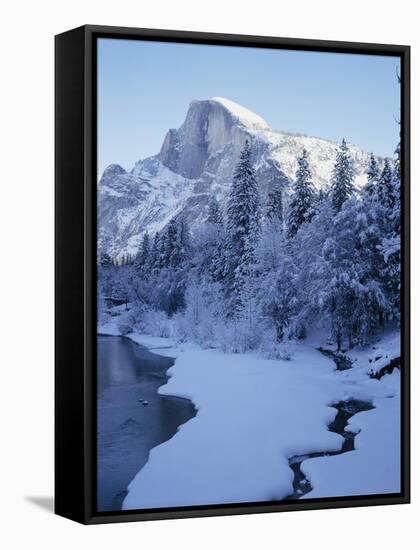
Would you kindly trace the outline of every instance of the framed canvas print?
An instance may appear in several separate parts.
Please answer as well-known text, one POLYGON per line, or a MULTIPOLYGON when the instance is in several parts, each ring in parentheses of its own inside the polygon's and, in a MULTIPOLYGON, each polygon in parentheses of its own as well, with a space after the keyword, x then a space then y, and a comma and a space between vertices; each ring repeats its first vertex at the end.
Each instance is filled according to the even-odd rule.
POLYGON ((409 500, 409 46, 400 46, 86 26, 56 36, 56 513, 83 523, 91 523, 404 503, 409 500))

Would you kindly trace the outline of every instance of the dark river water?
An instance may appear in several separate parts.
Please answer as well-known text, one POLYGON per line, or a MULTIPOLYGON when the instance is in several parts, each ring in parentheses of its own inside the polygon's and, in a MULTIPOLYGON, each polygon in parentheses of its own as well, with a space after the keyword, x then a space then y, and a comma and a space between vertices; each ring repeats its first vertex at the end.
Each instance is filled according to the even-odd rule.
POLYGON ((174 363, 173 359, 158 355, 122 337, 98 336, 98 366, 97 371, 98 393, 98 407, 97 462, 98 480, 97 505, 98 511, 111 511, 120 510, 129 483, 148 460, 150 449, 172 437, 179 426, 195 416, 196 410, 190 401, 182 399, 162 396, 157 393, 158 388, 167 381, 166 371, 174 363))

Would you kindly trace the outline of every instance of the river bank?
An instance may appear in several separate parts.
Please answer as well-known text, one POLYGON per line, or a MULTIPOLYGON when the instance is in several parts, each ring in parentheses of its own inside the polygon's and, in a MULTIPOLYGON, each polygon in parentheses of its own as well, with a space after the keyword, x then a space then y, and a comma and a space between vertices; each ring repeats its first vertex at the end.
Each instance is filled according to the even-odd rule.
POLYGON ((97 379, 98 397, 97 467, 98 481, 97 503, 99 512, 121 510, 122 503, 127 494, 127 487, 132 479, 148 460, 150 450, 173 436, 180 425, 186 422, 195 415, 195 409, 190 401, 174 397, 165 397, 158 394, 158 388, 168 380, 167 371, 174 363, 173 359, 149 352, 146 348, 120 336, 98 336, 98 375, 97 379))

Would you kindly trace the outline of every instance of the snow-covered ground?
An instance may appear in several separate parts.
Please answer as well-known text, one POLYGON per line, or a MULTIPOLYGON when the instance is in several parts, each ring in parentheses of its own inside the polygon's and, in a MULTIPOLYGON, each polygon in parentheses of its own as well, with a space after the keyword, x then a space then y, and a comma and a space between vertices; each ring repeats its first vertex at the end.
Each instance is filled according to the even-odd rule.
MULTIPOLYGON (((189 398, 198 410, 196 417, 181 426, 174 437, 151 451, 149 460, 131 482, 123 505, 124 509, 147 508, 280 500, 293 492, 293 474, 287 460, 293 456, 322 451, 336 451, 341 449, 343 438, 327 429, 338 411, 331 404, 353 398, 372 402, 375 409, 353 415, 347 428, 358 434, 355 439, 355 451, 335 456, 309 459, 303 462, 301 468, 314 489, 304 497, 311 498, 400 492, 400 376, 398 370, 378 381, 367 377, 375 357, 388 355, 395 357, 399 349, 399 338, 396 332, 387 334, 375 348, 351 353, 355 368, 341 372, 336 371, 334 362, 316 350, 311 341, 293 345, 291 361, 265 360, 255 354, 227 354, 214 350, 204 350, 192 344, 178 344, 168 339, 130 333, 128 337, 160 354, 176 357, 175 364, 169 371, 169 382, 158 389, 161 394, 189 398)), ((100 328, 100 333, 119 334, 114 323, 100 328)))

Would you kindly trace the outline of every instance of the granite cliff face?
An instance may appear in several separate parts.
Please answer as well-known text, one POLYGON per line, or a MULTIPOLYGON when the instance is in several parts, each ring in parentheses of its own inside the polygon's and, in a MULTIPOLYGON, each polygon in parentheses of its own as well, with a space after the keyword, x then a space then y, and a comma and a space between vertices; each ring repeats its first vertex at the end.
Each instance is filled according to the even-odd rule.
MULTIPOLYGON (((305 147, 308 151, 315 185, 320 189, 328 183, 335 158, 337 144, 328 140, 272 130, 262 118, 241 106, 223 98, 214 98, 209 100, 193 101, 190 105, 184 122, 180 129, 169 129, 158 155, 138 161, 130 172, 115 164, 108 167, 103 173, 98 185, 98 227, 99 249, 113 256, 136 252, 146 229, 151 234, 163 228, 171 218, 182 213, 194 228, 205 220, 210 196, 215 196, 224 205, 231 185, 233 172, 246 139, 251 143, 262 200, 271 186, 277 184, 283 187, 286 199, 297 167, 297 159, 305 147)), ((350 146, 354 160, 357 184, 363 186, 369 155, 358 147, 350 146)))
POLYGON ((226 162, 221 166, 223 160, 227 158, 235 162, 250 132, 260 132, 269 130, 268 125, 261 119, 249 112, 249 116, 245 110, 235 115, 234 104, 217 98, 212 100, 191 102, 185 121, 179 130, 170 130, 165 139, 161 151, 158 156, 162 163, 175 172, 189 179, 196 179, 208 174, 231 177, 232 162, 226 162))

